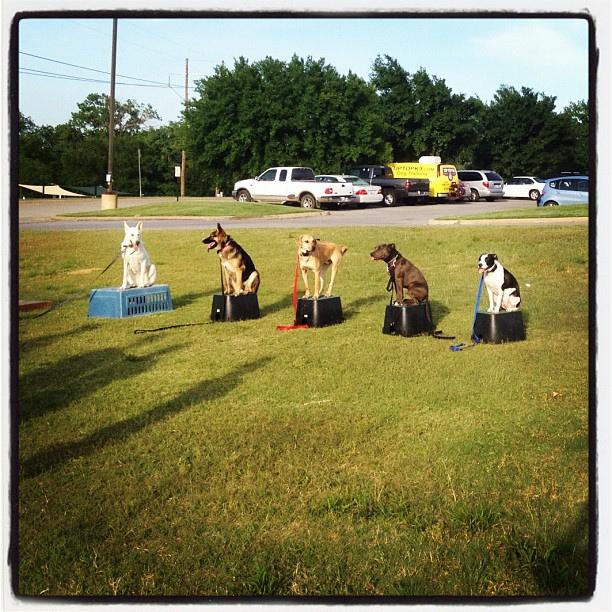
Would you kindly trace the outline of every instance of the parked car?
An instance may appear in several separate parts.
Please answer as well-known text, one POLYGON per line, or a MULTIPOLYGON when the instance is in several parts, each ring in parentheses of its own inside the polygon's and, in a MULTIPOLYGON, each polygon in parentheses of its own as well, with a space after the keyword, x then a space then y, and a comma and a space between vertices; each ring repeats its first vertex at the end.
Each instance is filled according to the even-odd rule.
POLYGON ((537 201, 537 206, 552 206, 562 204, 571 204, 588 203, 589 178, 583 174, 578 176, 566 176, 547 179, 540 197, 537 201))
POLYGON ((418 203, 422 203, 428 200, 429 188, 429 180, 426 178, 411 178, 407 177, 397 178, 390 167, 385 165, 366 165, 351 168, 350 175, 355 175, 364 180, 370 185, 382 187, 383 203, 388 206, 394 206, 403 201, 418 203))
POLYGON ((509 198, 528 198, 535 201, 538 200, 542 192, 544 186, 545 180, 534 176, 515 176, 508 180, 504 185, 504 197, 509 198))
POLYGON ((371 185, 361 178, 353 175, 318 175, 314 178, 319 182, 330 183, 348 183, 353 185, 354 194, 357 199, 356 203, 362 206, 366 206, 371 203, 377 203, 381 202, 383 198, 382 190, 381 186, 371 185))
POLYGON ((239 202, 259 201, 280 202, 298 202, 302 208, 320 208, 322 204, 334 204, 356 202, 352 185, 347 183, 323 185, 316 181, 314 171, 307 167, 275 167, 267 170, 257 177, 236 182, 232 191, 232 197, 239 202))
POLYGON ((467 184, 470 190, 470 201, 478 201, 481 197, 491 201, 504 196, 504 187, 502 177, 497 173, 491 170, 459 170, 458 173, 459 180, 467 184))

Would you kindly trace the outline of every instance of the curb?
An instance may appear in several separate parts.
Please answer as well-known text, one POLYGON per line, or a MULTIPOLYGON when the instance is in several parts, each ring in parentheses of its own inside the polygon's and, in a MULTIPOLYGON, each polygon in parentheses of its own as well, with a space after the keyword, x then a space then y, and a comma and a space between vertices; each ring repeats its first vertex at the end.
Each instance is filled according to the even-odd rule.
POLYGON ((504 219, 457 219, 453 220, 437 219, 432 219, 427 223, 430 225, 523 225, 553 225, 574 224, 583 225, 588 223, 588 217, 552 217, 550 218, 532 218, 518 219, 514 218, 504 219))
MULTIPOLYGON (((200 220, 204 222, 219 221, 245 220, 291 218, 306 218, 314 216, 326 216, 330 215, 330 211, 322 211, 318 212, 290 213, 273 215, 253 216, 191 216, 187 215, 161 216, 142 216, 138 215, 126 216, 92 216, 74 217, 62 215, 53 215, 45 220, 66 221, 110 221, 115 220, 119 221, 123 220, 125 221, 134 219, 145 220, 200 220)), ((21 219, 20 223, 26 221, 26 219, 21 219)))

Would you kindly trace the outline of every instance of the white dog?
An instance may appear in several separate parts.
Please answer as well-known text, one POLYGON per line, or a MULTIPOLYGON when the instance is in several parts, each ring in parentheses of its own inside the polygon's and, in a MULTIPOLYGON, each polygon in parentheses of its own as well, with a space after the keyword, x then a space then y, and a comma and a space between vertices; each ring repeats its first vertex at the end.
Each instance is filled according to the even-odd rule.
POLYGON ((142 228, 143 224, 140 220, 134 228, 124 222, 125 235, 121 244, 121 250, 124 263, 123 270, 123 281, 120 289, 136 287, 142 288, 150 286, 154 284, 157 276, 156 267, 151 261, 143 243, 142 236, 142 228))
POLYGON ((484 283, 487 289, 489 301, 489 307, 488 312, 499 313, 500 308, 506 311, 511 311, 518 310, 521 300, 519 285, 515 277, 508 269, 504 268, 498 259, 496 254, 488 253, 484 253, 479 256, 478 264, 479 274, 484 275, 484 283))

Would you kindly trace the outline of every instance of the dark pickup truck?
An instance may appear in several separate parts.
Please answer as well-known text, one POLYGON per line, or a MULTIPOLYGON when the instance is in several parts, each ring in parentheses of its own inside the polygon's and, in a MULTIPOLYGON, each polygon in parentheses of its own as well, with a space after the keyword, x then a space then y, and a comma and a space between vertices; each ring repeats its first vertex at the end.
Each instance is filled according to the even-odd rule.
POLYGON ((388 166, 380 165, 365 165, 352 168, 350 174, 358 176, 373 185, 381 186, 383 194, 383 203, 388 206, 395 206, 403 200, 419 203, 427 202, 429 194, 429 180, 424 178, 394 178, 392 170, 388 166))

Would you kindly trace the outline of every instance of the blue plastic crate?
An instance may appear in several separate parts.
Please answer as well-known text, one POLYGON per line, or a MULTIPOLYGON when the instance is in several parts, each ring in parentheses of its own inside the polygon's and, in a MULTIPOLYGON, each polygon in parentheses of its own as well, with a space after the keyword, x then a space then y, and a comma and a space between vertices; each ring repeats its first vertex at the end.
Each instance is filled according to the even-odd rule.
POLYGON ((122 289, 118 288, 104 288, 92 289, 90 293, 88 317, 121 318, 139 316, 174 310, 168 285, 162 284, 143 288, 122 289))

